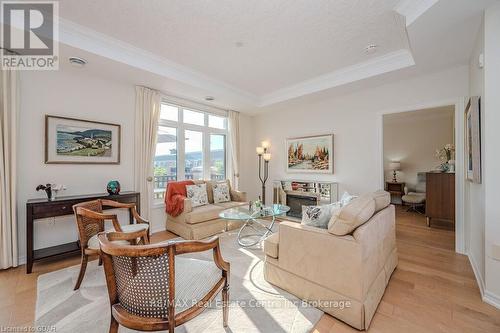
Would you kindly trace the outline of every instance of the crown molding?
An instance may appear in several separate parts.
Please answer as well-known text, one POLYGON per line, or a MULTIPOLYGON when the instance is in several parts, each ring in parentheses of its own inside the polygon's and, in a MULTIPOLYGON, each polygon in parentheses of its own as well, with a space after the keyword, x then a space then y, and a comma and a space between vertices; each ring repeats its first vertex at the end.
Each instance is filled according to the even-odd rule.
POLYGON ((417 19, 429 9, 436 4, 440 0, 401 0, 395 8, 395 11, 402 15, 406 17, 406 26, 409 26, 417 19))
POLYGON ((232 86, 222 81, 217 80, 206 75, 142 49, 117 39, 80 25, 65 19, 59 18, 59 42, 138 68, 158 75, 170 78, 191 86, 215 93, 223 94, 242 101, 246 103, 255 105, 259 102, 257 96, 232 86))
POLYGON ((263 96, 258 106, 261 107, 270 105, 298 97, 365 79, 378 75, 416 65, 410 50, 402 49, 397 51, 389 53, 355 65, 346 67, 324 75, 284 88, 263 96))

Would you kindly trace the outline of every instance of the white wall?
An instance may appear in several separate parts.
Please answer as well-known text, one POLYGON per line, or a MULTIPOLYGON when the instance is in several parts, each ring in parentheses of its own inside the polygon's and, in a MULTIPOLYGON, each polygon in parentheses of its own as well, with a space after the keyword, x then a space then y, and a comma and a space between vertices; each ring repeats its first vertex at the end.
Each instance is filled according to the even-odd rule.
POLYGON ((393 176, 393 171, 388 168, 391 161, 397 161, 401 162, 401 171, 398 171, 397 176, 398 181, 405 182, 410 191, 414 190, 417 183, 417 173, 429 171, 435 169, 441 162, 435 157, 435 150, 443 147, 447 144, 454 144, 454 120, 455 106, 447 106, 449 107, 434 108, 430 109, 384 115, 383 131, 384 147, 384 167, 386 180, 391 180, 393 176))
MULTIPOLYGON (((466 248, 471 262, 478 278, 478 282, 481 288, 484 289, 485 263, 485 254, 484 250, 485 238, 485 187, 483 178, 483 184, 475 184, 466 180, 464 184, 465 191, 464 196, 464 213, 466 240, 466 248)), ((469 68, 470 83, 469 90, 470 96, 479 96, 483 97, 481 101, 481 129, 485 126, 484 117, 484 70, 479 67, 479 58, 480 54, 484 53, 484 26, 482 23, 471 57, 469 68)), ((484 142, 485 136, 485 132, 483 129, 481 141, 484 142)), ((482 156, 484 156, 484 145, 482 145, 482 156)), ((482 174, 484 175, 484 162, 483 165, 483 170, 482 174)))
POLYGON ((484 156, 485 212, 485 296, 488 301, 493 302, 500 308, 500 207, 499 203, 500 175, 500 156, 499 152, 500 132, 498 127, 500 123, 500 95, 499 91, 500 83, 500 3, 497 2, 485 11, 485 53, 484 94, 485 98, 484 127, 484 156), (496 250, 496 258, 494 253, 496 250))
MULTIPOLYGON (((18 224, 19 254, 21 261, 25 260, 26 251, 25 238, 26 201, 31 198, 41 198, 45 196, 44 192, 36 192, 35 188, 38 184, 53 183, 65 184, 68 188, 62 195, 71 195, 101 193, 106 192, 106 185, 109 180, 119 180, 123 191, 133 190, 134 160, 134 118, 135 94, 133 86, 116 82, 104 80, 94 76, 88 76, 84 70, 70 68, 65 70, 55 71, 26 71, 21 73, 21 83, 20 130, 18 150, 18 224), (79 118, 120 124, 122 132, 121 151, 121 163, 117 165, 57 165, 44 163, 44 118, 46 114, 79 118)), ((52 219, 45 219, 35 223, 35 248, 50 246, 72 241, 77 239, 76 225, 73 216, 52 219)))
MULTIPOLYGON (((380 189, 382 179, 382 145, 380 133, 382 122, 381 113, 391 111, 404 111, 439 105, 448 105, 468 94, 468 67, 458 67, 441 72, 392 83, 338 97, 323 96, 316 99, 310 98, 283 105, 277 105, 268 111, 255 117, 255 132, 253 145, 248 145, 247 154, 255 158, 255 148, 261 140, 268 139, 271 143, 271 151, 273 155, 270 165, 270 180, 286 178, 317 179, 338 181, 340 192, 345 191, 360 193, 380 189), (285 171, 285 138, 292 137, 334 133, 334 175, 288 174, 285 171)), ((242 176, 249 178, 246 183, 251 186, 248 190, 254 198, 260 192, 256 166, 249 173, 242 176)), ((267 186, 267 196, 271 198, 272 188, 267 186)))

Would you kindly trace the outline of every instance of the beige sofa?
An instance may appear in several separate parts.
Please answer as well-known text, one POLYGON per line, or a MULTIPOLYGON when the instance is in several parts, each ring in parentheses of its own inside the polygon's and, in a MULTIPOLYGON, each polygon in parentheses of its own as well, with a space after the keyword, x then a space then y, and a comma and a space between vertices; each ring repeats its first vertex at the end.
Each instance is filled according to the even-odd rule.
MULTIPOLYGON (((225 209, 249 204, 247 202, 246 193, 230 189, 231 202, 214 203, 212 188, 213 181, 196 180, 194 184, 199 184, 206 183, 208 200, 209 204, 192 208, 191 200, 186 198, 184 201, 184 211, 178 216, 174 217, 167 214, 166 229, 180 236, 185 239, 196 240, 202 239, 219 233, 225 231, 238 228, 241 224, 225 220, 219 218, 219 214, 225 209)), ((226 180, 228 184, 230 187, 230 182, 226 180)))
POLYGON ((360 330, 368 328, 394 269, 397 265, 397 253, 395 235, 395 209, 390 203, 390 198, 387 192, 380 191, 355 200, 335 214, 336 226, 330 221, 328 230, 286 221, 279 224, 279 232, 266 239, 264 244, 265 258, 264 276, 267 281, 307 301, 335 317, 360 330), (348 225, 358 228, 348 234, 341 236, 332 233, 341 233, 349 229, 348 225))

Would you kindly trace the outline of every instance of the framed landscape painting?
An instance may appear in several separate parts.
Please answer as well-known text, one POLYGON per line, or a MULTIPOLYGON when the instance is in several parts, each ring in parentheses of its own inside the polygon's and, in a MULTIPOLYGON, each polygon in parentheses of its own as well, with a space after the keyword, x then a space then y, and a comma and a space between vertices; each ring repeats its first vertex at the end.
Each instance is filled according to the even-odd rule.
POLYGON ((292 173, 333 173, 333 134, 326 135, 296 138, 291 138, 286 140, 286 150, 287 162, 286 171, 292 173))
POLYGON ((120 125, 115 124, 91 121, 56 116, 46 115, 45 120, 45 163, 50 164, 119 164, 120 160, 120 139, 121 141, 120 125))

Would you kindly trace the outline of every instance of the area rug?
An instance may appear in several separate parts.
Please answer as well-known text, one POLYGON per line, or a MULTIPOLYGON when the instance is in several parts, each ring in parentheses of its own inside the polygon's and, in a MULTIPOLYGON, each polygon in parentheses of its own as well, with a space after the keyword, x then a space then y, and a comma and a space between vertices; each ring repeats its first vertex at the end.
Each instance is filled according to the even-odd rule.
MULTIPOLYGON (((205 332, 246 332, 298 333, 311 331, 320 318, 323 312, 302 302, 294 296, 266 282, 263 277, 263 254, 261 244, 251 248, 241 248, 236 241, 236 232, 228 232, 220 235, 223 258, 231 263, 230 296, 230 306, 228 328, 224 329, 222 325, 222 308, 215 306, 207 308, 202 314, 181 326, 176 328, 176 332, 200 333, 205 332)), ((97 265, 97 260, 89 263, 80 291, 72 291, 79 271, 79 265, 42 275, 38 278, 35 323, 36 327, 51 327, 57 332, 85 333, 90 332, 108 332, 110 316, 109 301, 106 288, 103 268, 97 265)), ((211 260, 211 251, 188 256, 196 259, 211 260)), ((136 332, 121 327, 119 332, 136 332)))

